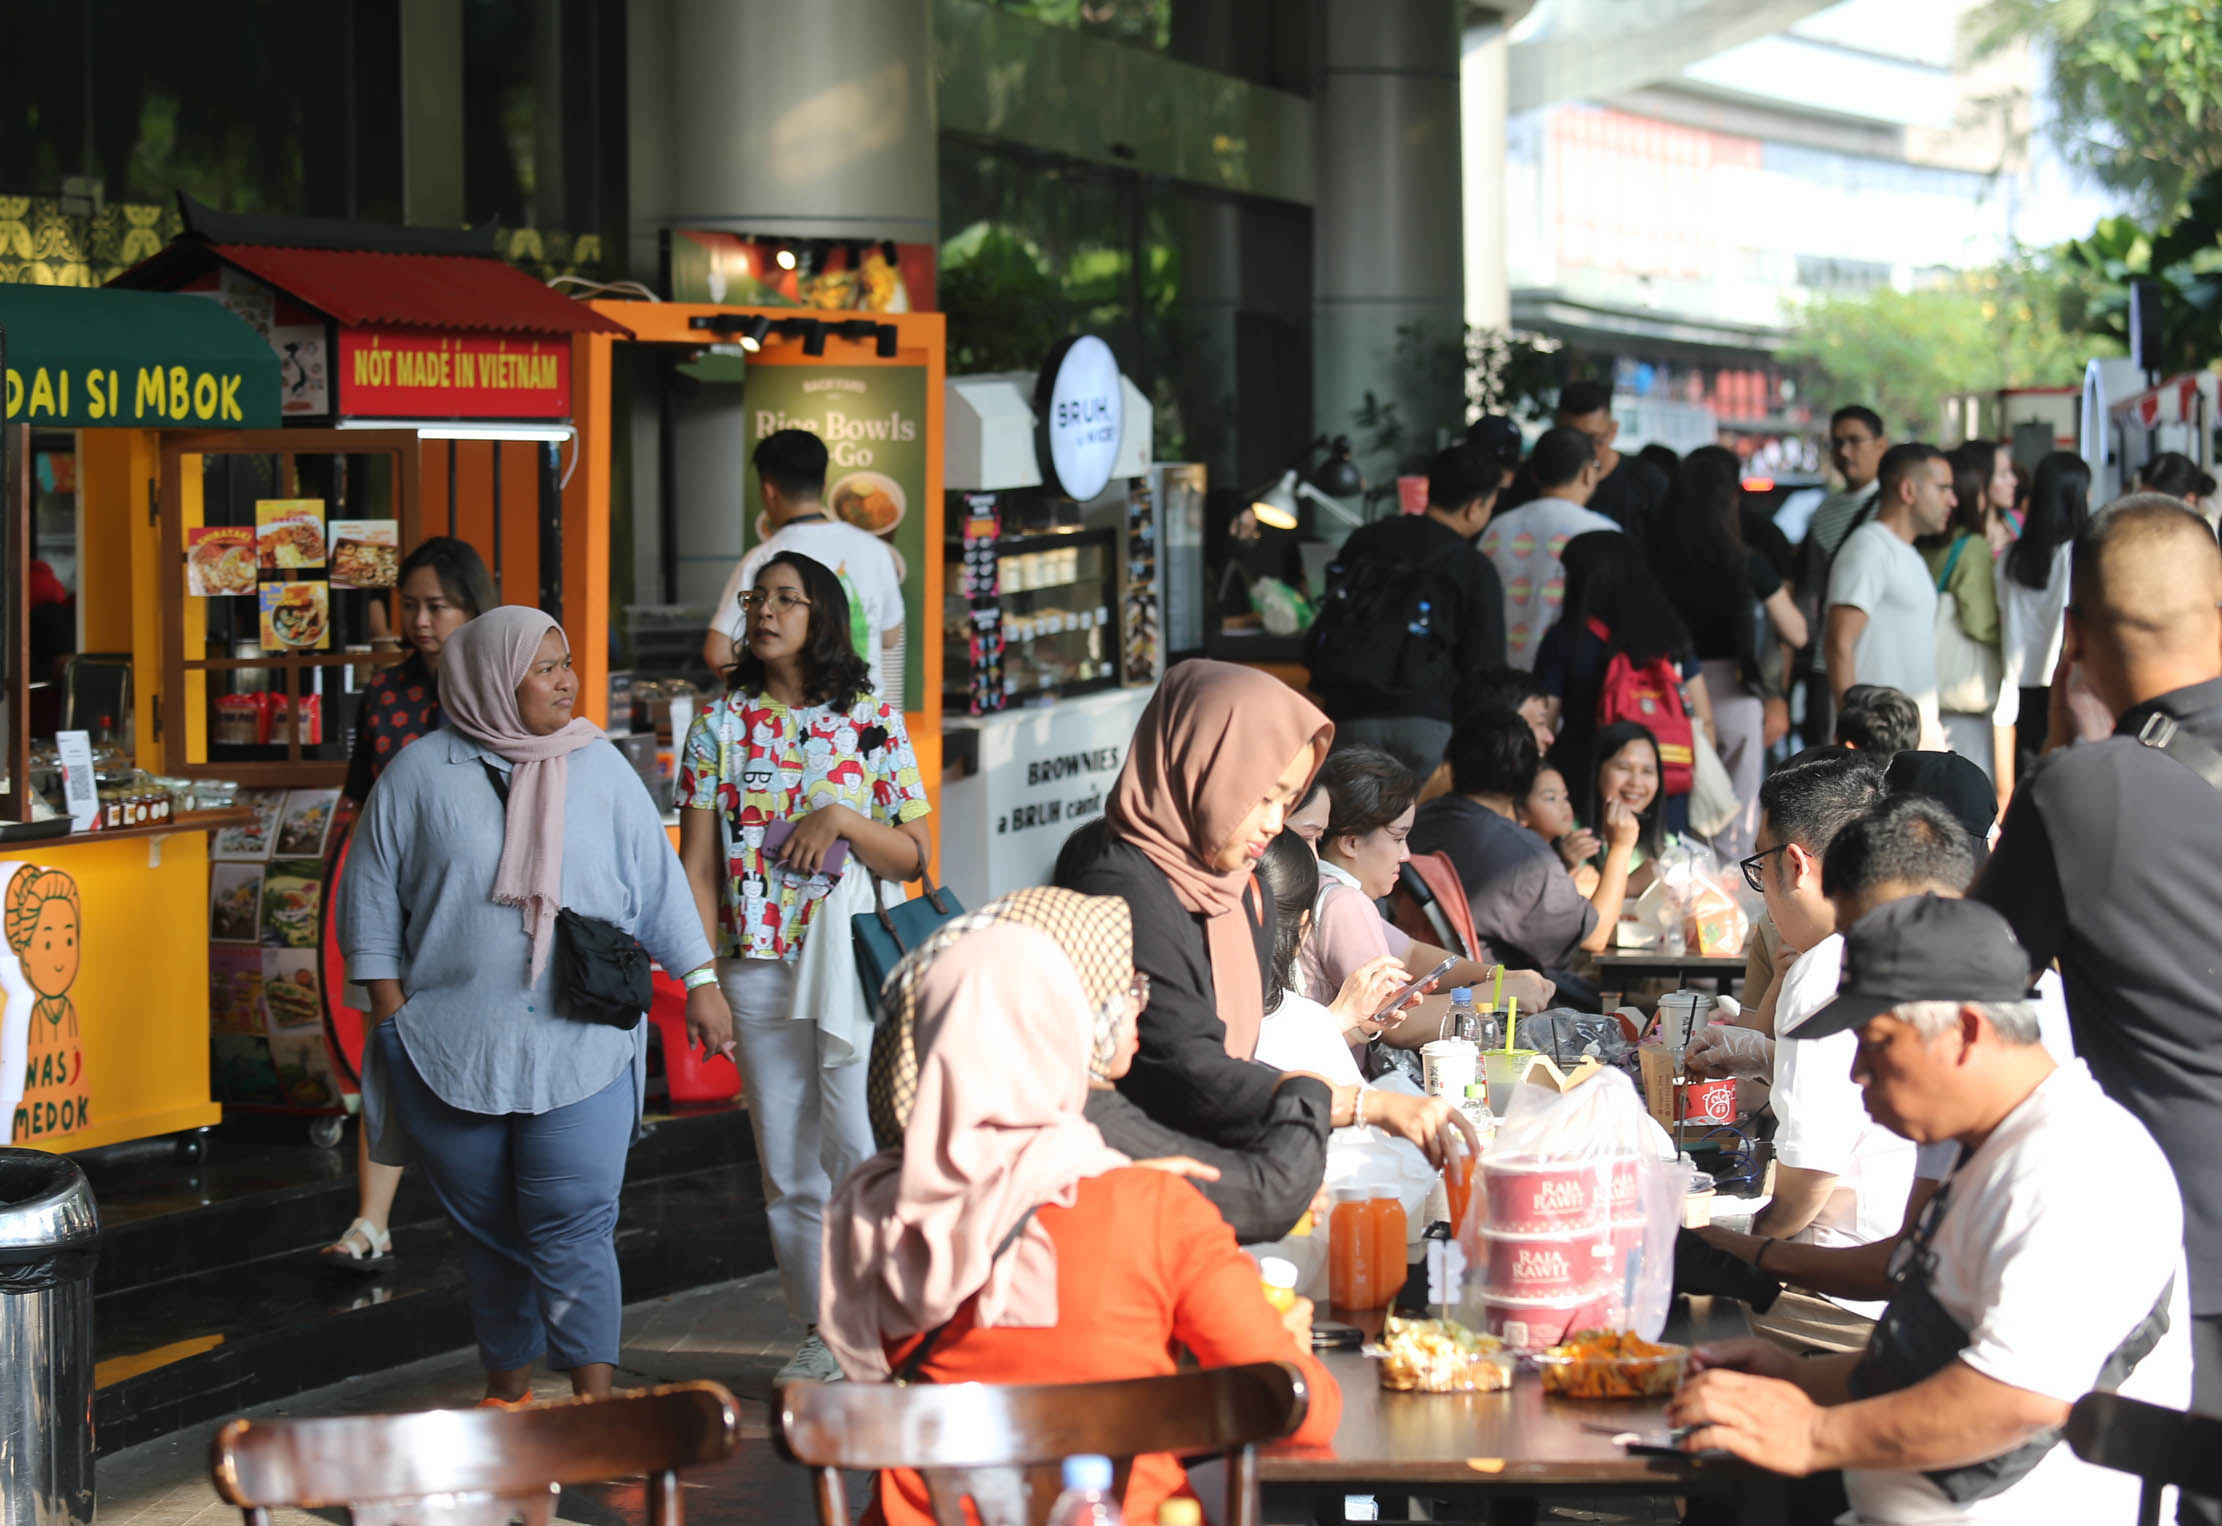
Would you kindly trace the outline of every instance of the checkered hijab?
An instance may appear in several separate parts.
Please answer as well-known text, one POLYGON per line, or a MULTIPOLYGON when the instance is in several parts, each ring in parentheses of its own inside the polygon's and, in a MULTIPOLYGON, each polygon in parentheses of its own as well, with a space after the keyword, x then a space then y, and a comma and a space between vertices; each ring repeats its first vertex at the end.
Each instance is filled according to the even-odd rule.
POLYGON ((1119 1046, 1119 1005, 1134 980, 1131 912, 1125 900, 1044 886, 1022 889, 948 921, 893 970, 882 992, 883 1018, 876 1029, 867 1072, 868 1108, 877 1146, 883 1149, 899 1147, 915 1103, 920 1061, 915 1039, 919 984, 925 966, 967 933, 998 924, 1017 923, 1049 934, 1070 958, 1094 1017, 1090 1057, 1090 1077, 1103 1081, 1119 1046))

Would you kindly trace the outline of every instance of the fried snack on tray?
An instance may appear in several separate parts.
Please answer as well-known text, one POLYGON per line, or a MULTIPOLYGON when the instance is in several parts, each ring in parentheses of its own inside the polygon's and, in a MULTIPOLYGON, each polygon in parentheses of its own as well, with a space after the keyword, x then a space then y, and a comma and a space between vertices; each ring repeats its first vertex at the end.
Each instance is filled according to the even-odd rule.
POLYGON ((1389 1316, 1385 1322, 1380 1352, 1380 1385, 1387 1389, 1444 1393, 1498 1391, 1511 1387, 1512 1361, 1498 1338, 1473 1331, 1451 1320, 1415 1320, 1389 1316))
POLYGON ((1687 1358, 1687 1347, 1646 1342, 1631 1332, 1588 1330, 1572 1333, 1565 1342, 1548 1348, 1536 1358, 1544 1391, 1561 1397, 1596 1399, 1628 1399, 1665 1397, 1680 1385, 1687 1358))

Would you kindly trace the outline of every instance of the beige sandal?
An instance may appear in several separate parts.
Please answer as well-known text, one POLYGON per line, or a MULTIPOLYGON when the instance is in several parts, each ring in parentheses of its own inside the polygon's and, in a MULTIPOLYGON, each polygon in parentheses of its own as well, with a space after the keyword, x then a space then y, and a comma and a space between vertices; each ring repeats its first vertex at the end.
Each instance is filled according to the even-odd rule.
POLYGON ((357 1217, 338 1240, 319 1251, 319 1262, 328 1273, 346 1276, 373 1276, 384 1272, 394 1263, 391 1233, 376 1228, 368 1220, 357 1217))

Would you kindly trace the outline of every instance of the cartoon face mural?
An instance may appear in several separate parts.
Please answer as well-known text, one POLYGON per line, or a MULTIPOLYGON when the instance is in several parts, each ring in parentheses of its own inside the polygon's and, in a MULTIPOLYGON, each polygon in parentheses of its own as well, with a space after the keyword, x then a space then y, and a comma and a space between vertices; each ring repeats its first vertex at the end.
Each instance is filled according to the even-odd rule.
POLYGON ((83 902, 74 879, 64 871, 20 864, 0 866, 6 873, 5 897, 0 897, 0 926, 5 926, 6 954, 0 980, 8 998, 0 1023, 0 1116, 5 1116, 10 1144, 31 1144, 84 1129, 89 1123, 89 1102, 77 1012, 68 994, 82 965, 83 902))

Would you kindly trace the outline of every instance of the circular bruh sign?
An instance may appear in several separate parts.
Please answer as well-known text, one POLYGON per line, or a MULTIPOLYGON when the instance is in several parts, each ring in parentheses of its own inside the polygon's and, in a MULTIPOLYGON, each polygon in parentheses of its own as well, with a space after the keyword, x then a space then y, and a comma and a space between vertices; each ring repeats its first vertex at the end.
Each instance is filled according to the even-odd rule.
POLYGON ((1034 402, 1037 422, 1037 451, 1045 480, 1066 496, 1084 503, 1101 493, 1110 480, 1123 428, 1123 402, 1119 366, 1108 344, 1096 335, 1082 335, 1063 341, 1051 352, 1039 375, 1034 402))

